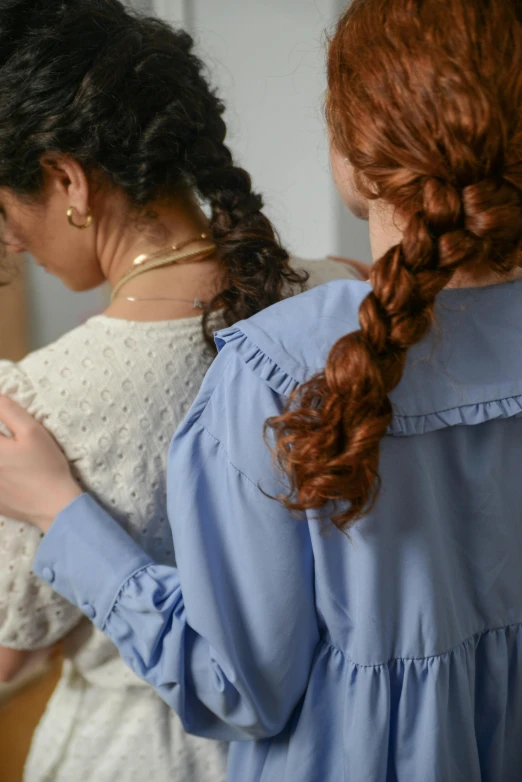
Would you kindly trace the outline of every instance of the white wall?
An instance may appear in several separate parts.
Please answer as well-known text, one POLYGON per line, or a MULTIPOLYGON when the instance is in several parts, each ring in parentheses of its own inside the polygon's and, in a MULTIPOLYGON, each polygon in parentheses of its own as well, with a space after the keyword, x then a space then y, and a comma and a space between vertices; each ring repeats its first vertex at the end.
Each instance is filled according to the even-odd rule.
MULTIPOLYGON (((151 14, 155 12, 155 0, 123 0, 123 2, 132 7, 144 13, 149 13, 151 14)), ((165 3, 169 3, 171 0, 164 0, 165 3)), ((172 2, 176 2, 178 0, 172 0, 172 2)))
POLYGON ((329 167, 323 105, 325 86, 326 29, 331 28, 344 4, 343 0, 190 0, 184 0, 184 23, 195 36, 201 54, 210 67, 211 76, 228 106, 227 120, 230 130, 231 145, 240 161, 253 176, 255 185, 265 195, 270 215, 293 252, 304 257, 313 257, 339 252, 363 259, 370 257, 367 227, 352 217, 342 205, 335 191, 329 167))
POLYGON ((172 23, 185 24, 188 8, 191 0, 134 0, 139 5, 147 2, 151 2, 158 16, 172 23))

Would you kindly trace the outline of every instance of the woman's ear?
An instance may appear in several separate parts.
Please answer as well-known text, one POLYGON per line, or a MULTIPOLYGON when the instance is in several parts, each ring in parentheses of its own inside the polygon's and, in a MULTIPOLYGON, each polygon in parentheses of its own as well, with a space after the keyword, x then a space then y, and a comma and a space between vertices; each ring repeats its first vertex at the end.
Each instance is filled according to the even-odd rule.
POLYGON ((45 188, 49 188, 60 194, 70 207, 74 208, 79 217, 89 215, 90 185, 87 175, 79 163, 70 156, 48 154, 42 156, 40 163, 44 172, 45 188))

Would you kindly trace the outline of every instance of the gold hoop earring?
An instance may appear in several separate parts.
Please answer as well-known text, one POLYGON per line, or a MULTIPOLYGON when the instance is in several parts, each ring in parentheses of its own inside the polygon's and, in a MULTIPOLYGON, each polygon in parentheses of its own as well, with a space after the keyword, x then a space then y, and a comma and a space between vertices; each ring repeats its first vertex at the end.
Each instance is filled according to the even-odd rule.
POLYGON ((70 226, 79 230, 87 229, 92 223, 93 218, 90 208, 88 214, 85 224, 81 225, 76 224, 73 220, 73 216, 76 210, 75 207, 70 207, 67 211, 67 216, 70 226))

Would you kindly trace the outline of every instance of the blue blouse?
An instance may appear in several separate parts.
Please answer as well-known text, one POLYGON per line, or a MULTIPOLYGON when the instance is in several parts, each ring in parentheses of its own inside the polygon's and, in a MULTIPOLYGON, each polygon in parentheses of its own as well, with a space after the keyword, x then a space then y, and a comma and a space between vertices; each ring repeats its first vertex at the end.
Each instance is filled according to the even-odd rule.
POLYGON ((362 282, 335 281, 278 305, 216 336, 220 351, 189 414, 171 443, 168 472, 169 512, 177 553, 178 569, 156 565, 90 497, 83 495, 62 512, 42 542, 34 570, 77 606, 116 644, 130 668, 150 683, 182 719, 188 732, 232 741, 228 780, 240 782, 521 782, 522 771, 522 281, 485 288, 443 291, 438 301, 436 324, 430 336, 410 352, 404 379, 393 395, 394 420, 381 449, 382 492, 375 508, 347 537, 311 513, 297 518, 266 496, 282 492, 282 479, 274 470, 262 433, 265 418, 280 412, 290 392, 324 365, 329 348, 343 334, 357 328, 357 308, 370 287, 362 282))

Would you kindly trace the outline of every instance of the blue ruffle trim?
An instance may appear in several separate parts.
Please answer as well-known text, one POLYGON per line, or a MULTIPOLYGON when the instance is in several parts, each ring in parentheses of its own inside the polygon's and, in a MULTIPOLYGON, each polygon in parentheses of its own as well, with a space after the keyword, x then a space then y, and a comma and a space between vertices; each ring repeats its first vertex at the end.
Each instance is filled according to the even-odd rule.
MULTIPOLYGON (((477 404, 461 405, 441 411, 414 415, 394 414, 388 433, 395 436, 405 436, 418 435, 458 425, 475 425, 496 419, 522 417, 522 395, 498 400, 486 401, 477 404)), ((268 356, 236 325, 218 332, 215 338, 219 352, 226 344, 234 344, 234 348, 245 363, 254 372, 275 392, 289 398, 300 383, 268 356)))
POLYGON ((395 414, 389 431, 392 435, 403 436, 422 434, 458 425, 466 425, 471 426, 497 419, 518 417, 522 416, 522 395, 499 400, 487 401, 476 404, 459 406, 442 411, 420 415, 403 415, 395 414))
POLYGON ((288 398, 298 386, 299 382, 281 368, 259 348, 236 325, 234 327, 219 331, 215 336, 216 345, 219 352, 227 344, 234 343, 234 349, 244 362, 255 373, 275 392, 288 398))

